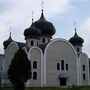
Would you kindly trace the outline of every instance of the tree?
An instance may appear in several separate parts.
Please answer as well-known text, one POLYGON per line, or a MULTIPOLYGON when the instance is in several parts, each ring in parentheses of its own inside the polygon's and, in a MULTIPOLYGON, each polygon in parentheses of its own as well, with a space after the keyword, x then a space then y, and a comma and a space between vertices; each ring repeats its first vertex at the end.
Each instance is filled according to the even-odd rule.
POLYGON ((25 82, 27 82, 27 80, 31 78, 31 62, 28 60, 27 55, 24 50, 20 48, 16 53, 13 59, 12 60, 8 70, 8 77, 11 82, 13 85, 15 90, 24 90, 25 82))

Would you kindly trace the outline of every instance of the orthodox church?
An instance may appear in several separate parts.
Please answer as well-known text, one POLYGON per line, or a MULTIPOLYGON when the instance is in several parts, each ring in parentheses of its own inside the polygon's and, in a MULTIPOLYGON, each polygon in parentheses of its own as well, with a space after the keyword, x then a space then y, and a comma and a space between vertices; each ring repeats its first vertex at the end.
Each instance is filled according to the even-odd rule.
POLYGON ((19 48, 20 48, 24 49, 27 55, 29 60, 31 61, 32 73, 32 77, 26 84, 27 86, 34 87, 50 87, 69 86, 73 86, 88 85, 90 84, 90 80, 89 61, 88 55, 82 51, 84 41, 77 33, 75 27, 75 32, 74 36, 67 40, 60 38, 52 38, 56 31, 54 25, 45 18, 43 10, 42 10, 40 18, 36 21, 31 23, 30 27, 26 28, 24 32, 26 43, 17 42, 12 39, 11 35, 10 33, 9 39, 3 42, 5 54, 4 55, 0 55, 0 76, 1 84, 4 85, 10 85, 7 74, 7 71, 12 59, 19 48))

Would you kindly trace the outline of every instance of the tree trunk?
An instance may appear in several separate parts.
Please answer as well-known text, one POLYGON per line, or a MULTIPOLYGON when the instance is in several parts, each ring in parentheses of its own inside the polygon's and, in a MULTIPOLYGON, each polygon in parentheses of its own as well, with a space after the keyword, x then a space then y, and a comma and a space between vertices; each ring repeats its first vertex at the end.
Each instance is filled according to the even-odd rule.
POLYGON ((25 86, 23 82, 16 82, 18 83, 14 84, 14 90, 25 90, 25 86))

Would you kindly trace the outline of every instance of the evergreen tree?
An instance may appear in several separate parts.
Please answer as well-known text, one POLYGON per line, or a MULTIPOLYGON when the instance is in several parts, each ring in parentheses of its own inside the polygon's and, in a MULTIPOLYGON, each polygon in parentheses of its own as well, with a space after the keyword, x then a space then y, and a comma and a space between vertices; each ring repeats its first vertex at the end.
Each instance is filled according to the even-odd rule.
POLYGON ((31 78, 31 62, 28 60, 27 55, 24 50, 20 48, 16 53, 13 59, 12 60, 8 70, 8 77, 11 82, 13 85, 15 89, 16 90, 24 90, 24 85, 26 81, 27 83, 27 80, 31 78))

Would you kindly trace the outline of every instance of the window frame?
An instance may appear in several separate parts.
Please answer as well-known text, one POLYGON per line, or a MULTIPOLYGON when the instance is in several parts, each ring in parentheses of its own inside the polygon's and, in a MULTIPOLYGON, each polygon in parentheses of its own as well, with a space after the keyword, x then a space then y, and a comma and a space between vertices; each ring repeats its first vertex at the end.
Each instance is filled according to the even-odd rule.
POLYGON ((68 71, 68 64, 66 64, 66 71, 68 71))
POLYGON ((64 60, 61 60, 61 69, 63 72, 64 68, 64 60))
POLYGON ((60 63, 58 61, 57 66, 57 70, 60 70, 60 63))
POLYGON ((35 41, 31 40, 31 46, 34 46, 34 42, 35 41))
POLYGON ((37 80, 37 72, 33 72, 33 80, 37 80))
POLYGON ((44 39, 43 37, 42 42, 45 43, 46 41, 45 37, 44 39))
POLYGON ((82 66, 84 72, 86 69, 85 65, 82 66))
POLYGON ((87 74, 83 73, 83 80, 86 80, 86 75, 87 74))
POLYGON ((77 52, 80 52, 80 48, 77 47, 77 52))
POLYGON ((37 69, 37 61, 33 61, 33 69, 37 69))

